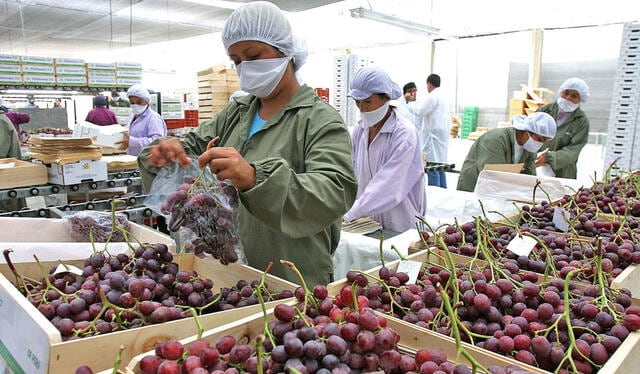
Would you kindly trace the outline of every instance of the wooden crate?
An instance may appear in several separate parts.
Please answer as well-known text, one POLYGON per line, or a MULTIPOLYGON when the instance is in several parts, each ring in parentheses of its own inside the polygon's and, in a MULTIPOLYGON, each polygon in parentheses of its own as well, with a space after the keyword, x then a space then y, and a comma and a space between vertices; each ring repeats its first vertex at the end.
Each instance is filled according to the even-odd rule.
MULTIPOLYGON (((399 348, 404 351, 414 352, 420 349, 443 350, 451 362, 469 365, 468 361, 462 356, 458 357, 454 339, 418 327, 403 321, 385 316, 387 320, 387 326, 397 331, 400 335, 399 348)), ((244 344, 255 345, 255 339, 258 335, 263 333, 264 323, 263 314, 259 313, 252 316, 247 317, 225 326, 221 326, 205 332, 202 337, 212 343, 224 336, 229 335, 234 337, 238 340, 242 340, 244 344)), ((482 365, 486 367, 496 365, 503 367, 510 365, 517 365, 530 372, 537 373, 546 373, 539 369, 516 361, 510 358, 484 350, 467 343, 463 343, 465 349, 482 365)), ((153 349, 148 352, 136 356, 129 364, 126 370, 131 373, 140 373, 139 363, 145 356, 154 354, 153 349)), ((194 336, 181 340, 182 344, 187 345, 198 338, 194 336)), ((268 311, 270 320, 274 319, 272 310, 268 311)))
MULTIPOLYGON (((197 327, 192 317, 155 325, 63 342, 60 332, 28 301, 8 279, 15 279, 6 264, 0 264, 0 340, 6 349, 0 351, 5 360, 15 362, 22 369, 14 372, 37 373, 73 373, 78 366, 89 364, 96 371, 104 370, 112 366, 120 345, 124 346, 122 357, 123 368, 134 356, 153 348, 157 342, 173 339, 182 339, 197 334, 197 327)), ((236 264, 225 266, 211 259, 201 259, 191 254, 185 254, 174 260, 180 264, 181 269, 194 270, 200 275, 214 280, 214 289, 234 285, 240 280, 252 281, 261 278, 262 272, 244 265, 236 264)), ((256 313, 260 310, 260 305, 255 305, 204 315, 199 318, 204 328, 208 330, 256 313)), ((293 291, 297 286, 292 283, 267 274, 267 285, 271 291, 287 289, 293 291)), ((15 266, 21 274, 32 277, 41 277, 40 270, 36 264, 32 263, 19 263, 15 266)), ((82 267, 82 261, 67 261, 67 263, 82 267)), ((46 269, 58 262, 43 263, 46 269)), ((268 303, 269 307, 274 306, 278 301, 268 303)))
MULTIPOLYGON (((635 369, 640 363, 640 331, 639 330, 630 334, 621 345, 600 370, 598 373, 616 374, 623 374, 635 372, 635 369)), ((420 262, 429 262, 441 265, 446 263, 443 261, 444 251, 432 247, 430 250, 423 250, 407 257, 408 260, 420 262)), ((455 339, 417 326, 397 319, 384 314, 389 321, 389 326, 391 326, 391 322, 400 322, 420 331, 427 333, 441 339, 441 341, 455 339)), ((330 295, 337 295, 342 288, 350 283, 344 278, 331 283, 327 287, 330 295)), ((455 264, 463 264, 468 263, 470 258, 468 257, 452 253, 451 255, 455 264)), ((397 260, 392 262, 385 264, 388 268, 396 270, 401 260, 397 260)), ((381 266, 365 271, 368 275, 378 276, 378 272, 381 266)), ((576 281, 576 287, 583 290, 587 285, 576 281)), ((640 299, 632 298, 632 305, 640 306, 640 299)), ((493 353, 480 348, 474 347, 481 352, 481 354, 493 353)), ((476 260, 477 266, 484 266, 484 260, 476 260)), ((543 275, 538 275, 538 282, 544 282, 543 275)), ((549 373, 536 368, 538 373, 549 373)), ((496 354, 504 359, 511 360, 505 356, 496 354)), ((405 330, 398 330, 402 336, 405 330)), ((449 352, 444 348, 439 348, 446 351, 449 356, 449 352)), ((470 352, 476 357, 475 352, 470 352)))
POLYGON ((47 169, 44 165, 36 164, 15 159, 16 158, 7 158, 3 159, 0 159, 0 189, 6 189, 31 186, 46 184, 48 183, 47 169), (1 168, 1 165, 7 165, 12 163, 15 165, 10 168, 1 168))

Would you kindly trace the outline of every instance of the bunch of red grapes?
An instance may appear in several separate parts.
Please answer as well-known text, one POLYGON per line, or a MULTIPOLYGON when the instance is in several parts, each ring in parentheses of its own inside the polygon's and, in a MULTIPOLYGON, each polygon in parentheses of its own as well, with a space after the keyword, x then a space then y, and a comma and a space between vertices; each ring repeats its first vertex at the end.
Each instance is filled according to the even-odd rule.
POLYGON ((183 183, 178 186, 176 191, 170 193, 160 207, 162 213, 171 215, 168 226, 171 231, 178 231, 182 226, 192 231, 196 238, 186 245, 186 249, 198 255, 208 253, 225 265, 238 261, 238 251, 241 251, 238 233, 238 193, 236 188, 225 181, 218 181, 214 178, 198 178, 188 175, 183 178, 183 183))
MULTIPOLYGON (((342 306, 329 298, 326 287, 318 285, 313 290, 315 303, 309 303, 302 289, 295 291, 299 301, 307 300, 307 305, 301 304, 296 307, 286 304, 278 304, 273 311, 274 320, 269 323, 269 335, 273 336, 273 341, 267 338, 262 346, 261 361, 263 373, 297 372, 302 373, 334 374, 382 371, 389 373, 472 373, 468 367, 451 363, 443 351, 421 349, 413 355, 403 354, 398 348, 400 337, 395 330, 387 326, 387 319, 376 314, 361 300, 358 306, 342 306)), ((259 373, 258 355, 255 351, 255 344, 242 343, 236 337, 228 335, 211 342, 204 339, 197 340, 185 346, 176 341, 170 341, 156 346, 154 355, 145 356, 140 362, 139 368, 143 374, 206 373, 259 373)), ((506 368, 491 367, 491 373, 525 373, 515 366, 506 368)))
POLYGON ((293 293, 288 290, 270 292, 266 286, 257 291, 258 281, 240 281, 231 287, 222 288, 219 294, 213 292, 213 280, 200 277, 195 271, 180 270, 165 244, 145 244, 135 250, 132 256, 122 253, 112 257, 101 253, 95 253, 85 260, 81 276, 69 272, 53 274, 57 267, 52 267, 46 280, 30 281, 18 286, 34 306, 59 329, 64 341, 152 324, 157 324, 192 316, 189 307, 198 308, 198 315, 256 304, 259 302, 257 292, 261 292, 263 299, 269 301, 292 297, 293 293))
POLYGON ((351 283, 355 283, 357 297, 367 299, 368 306, 379 312, 386 313, 422 327, 447 335, 452 335, 452 318, 445 310, 437 285, 448 285, 446 291, 450 300, 460 300, 455 306, 455 316, 468 331, 460 333, 462 339, 490 351, 513 357, 518 361, 552 371, 559 367, 562 373, 572 372, 572 367, 564 357, 570 355, 578 371, 582 373, 596 372, 618 348, 631 332, 640 329, 640 307, 633 306, 629 290, 604 290, 592 285, 579 290, 572 280, 567 290, 562 279, 555 278, 544 284, 536 284, 538 278, 535 273, 504 268, 505 278, 489 267, 471 269, 465 268, 468 264, 458 266, 456 270, 456 281, 451 283, 453 274, 439 266, 426 264, 418 276, 419 281, 414 284, 405 284, 409 276, 384 267, 380 269, 378 276, 383 283, 369 281, 368 277, 352 271, 346 276, 350 284, 344 286, 339 294, 341 301, 353 299, 351 283), (571 345, 569 329, 575 338, 575 348, 568 351, 571 345), (569 310, 565 310, 564 294, 569 296, 569 310))
MULTIPOLYGON (((121 242, 125 241, 124 235, 113 227, 113 221, 112 212, 88 211, 82 211, 72 215, 67 218, 70 225, 70 231, 71 237, 78 241, 90 242, 92 238, 93 242, 107 242, 108 239, 112 242, 121 242)), ((124 214, 115 213, 115 226, 126 231, 129 231, 129 222, 124 214)))
MULTIPOLYGON (((609 183, 601 182, 597 182, 590 188, 580 188, 574 198, 579 208, 584 209, 588 207, 596 207, 600 212, 621 215, 628 215, 636 217, 640 217, 640 197, 638 193, 640 178, 640 173, 636 172, 624 178, 615 177, 609 183)), ((572 198, 570 197, 565 197, 564 201, 572 198)))

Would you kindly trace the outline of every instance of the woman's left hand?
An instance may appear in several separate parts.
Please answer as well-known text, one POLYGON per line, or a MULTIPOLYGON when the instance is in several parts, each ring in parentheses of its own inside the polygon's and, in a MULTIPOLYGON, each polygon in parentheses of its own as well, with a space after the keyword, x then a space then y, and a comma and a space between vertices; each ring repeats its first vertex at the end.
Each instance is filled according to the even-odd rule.
POLYGON ((218 180, 229 179, 239 191, 245 191, 250 189, 256 185, 256 177, 255 170, 242 156, 234 147, 212 147, 205 152, 197 159, 201 168, 208 164, 212 172, 216 174, 218 180))
POLYGON ((122 150, 127 150, 129 145, 129 141, 130 137, 128 133, 124 132, 126 133, 123 133, 123 140, 115 143, 115 144, 119 144, 119 149, 122 150))

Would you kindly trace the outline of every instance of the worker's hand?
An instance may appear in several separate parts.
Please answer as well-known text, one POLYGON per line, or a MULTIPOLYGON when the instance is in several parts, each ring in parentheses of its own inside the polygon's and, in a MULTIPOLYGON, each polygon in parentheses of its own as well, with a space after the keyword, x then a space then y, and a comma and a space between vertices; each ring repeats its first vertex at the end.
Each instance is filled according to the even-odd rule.
POLYGON ((179 163, 184 168, 188 167, 191 163, 191 159, 187 156, 181 143, 176 139, 165 139, 167 140, 162 140, 156 145, 150 147, 150 153, 147 159, 152 166, 162 167, 174 162, 179 163))
POLYGON ((121 150, 126 150, 128 149, 130 137, 128 133, 124 132, 126 133, 123 133, 123 140, 115 143, 115 144, 119 144, 119 147, 117 147, 121 150))
POLYGON ((545 154, 542 154, 536 158, 535 165, 537 167, 542 165, 546 163, 547 163, 546 160, 545 154))
POLYGON ((202 167, 209 165, 211 171, 216 174, 218 180, 229 179, 238 190, 242 192, 250 189, 254 187, 256 183, 256 175, 255 170, 242 156, 234 147, 211 147, 198 158, 199 166, 202 167))

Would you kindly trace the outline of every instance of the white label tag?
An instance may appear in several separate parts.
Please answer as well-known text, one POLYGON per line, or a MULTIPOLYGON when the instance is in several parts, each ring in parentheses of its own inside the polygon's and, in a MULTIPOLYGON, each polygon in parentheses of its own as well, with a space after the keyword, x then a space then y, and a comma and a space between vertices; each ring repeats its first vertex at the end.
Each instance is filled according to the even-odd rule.
POLYGON ((409 278, 407 284, 415 284, 416 281, 423 264, 421 262, 413 261, 400 261, 397 268, 396 272, 403 272, 408 274, 409 278))
POLYGON ((567 232, 569 229, 569 224, 570 216, 570 212, 561 207, 554 207, 554 212, 552 222, 557 229, 563 232, 567 232))
POLYGON ((528 257, 530 253, 533 249, 537 243, 536 240, 528 236, 517 236, 511 240, 507 246, 508 250, 520 256, 524 256, 528 257))
POLYGON ((73 265, 59 264, 53 274, 56 275, 56 274, 65 273, 71 273, 79 276, 83 274, 83 270, 78 268, 78 267, 73 266, 73 265))

